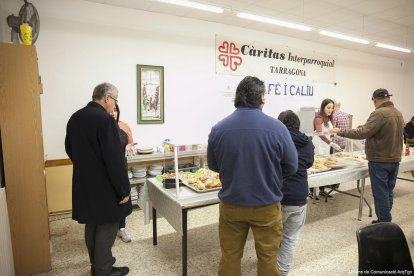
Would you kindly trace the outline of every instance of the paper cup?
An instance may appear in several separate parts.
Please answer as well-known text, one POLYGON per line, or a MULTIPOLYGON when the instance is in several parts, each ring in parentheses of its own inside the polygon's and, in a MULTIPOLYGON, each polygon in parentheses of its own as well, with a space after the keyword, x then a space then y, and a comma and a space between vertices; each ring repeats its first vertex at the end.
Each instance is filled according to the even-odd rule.
POLYGON ((20 29, 21 33, 22 41, 24 45, 32 45, 32 30, 31 26, 26 23, 20 25, 20 29))

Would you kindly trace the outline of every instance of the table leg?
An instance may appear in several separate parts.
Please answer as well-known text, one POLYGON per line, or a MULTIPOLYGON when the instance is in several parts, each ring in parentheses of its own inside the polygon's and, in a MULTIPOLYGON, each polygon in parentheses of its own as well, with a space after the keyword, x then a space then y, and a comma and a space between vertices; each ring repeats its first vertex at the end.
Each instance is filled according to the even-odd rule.
MULTIPOLYGON (((372 217, 372 208, 369 203, 365 197, 364 195, 363 199, 369 209, 369 217, 372 217)), ((357 189, 360 195, 361 195, 361 189, 358 181, 357 188, 357 189)), ((365 188, 365 178, 363 184, 364 186, 365 188)))
POLYGON ((187 276, 187 215, 188 211, 187 209, 183 209, 182 212, 182 232, 183 230, 182 239, 182 269, 183 273, 182 274, 183 276, 187 276))
POLYGON ((153 228, 153 245, 157 245, 157 221, 156 210, 153 206, 152 210, 152 214, 153 228))
POLYGON ((358 187, 361 180, 361 185, 360 198, 359 207, 358 220, 361 221, 362 214, 362 210, 364 199, 365 183, 365 178, 364 178, 360 180, 357 180, 358 187))
POLYGON ((312 193, 313 196, 312 203, 315 204, 320 202, 316 200, 317 195, 318 197, 317 193, 317 190, 320 188, 318 187, 314 187, 312 193))
POLYGON ((403 180, 411 182, 414 182, 414 180, 410 179, 403 178, 399 177, 397 177, 397 179, 403 180))

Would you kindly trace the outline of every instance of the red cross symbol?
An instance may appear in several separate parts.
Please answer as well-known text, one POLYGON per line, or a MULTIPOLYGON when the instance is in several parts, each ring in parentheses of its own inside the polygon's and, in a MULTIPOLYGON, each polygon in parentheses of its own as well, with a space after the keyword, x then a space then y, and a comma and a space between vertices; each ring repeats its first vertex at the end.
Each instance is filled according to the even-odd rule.
POLYGON ((236 45, 232 42, 230 43, 226 41, 224 41, 218 48, 219 52, 221 53, 218 57, 218 59, 222 62, 224 67, 230 66, 231 71, 236 71, 238 66, 242 64, 242 59, 239 55, 240 53, 240 49, 236 47, 236 45))

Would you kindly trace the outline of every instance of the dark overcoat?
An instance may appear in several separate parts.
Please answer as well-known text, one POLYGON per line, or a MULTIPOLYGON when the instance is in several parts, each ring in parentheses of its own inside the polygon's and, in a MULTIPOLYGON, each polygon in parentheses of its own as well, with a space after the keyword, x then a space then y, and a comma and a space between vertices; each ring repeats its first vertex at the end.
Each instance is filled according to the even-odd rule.
POLYGON ((65 146, 66 151, 73 164, 72 195, 72 218, 82 224, 106 224, 118 222, 132 212, 131 200, 124 204, 118 204, 123 197, 130 195, 130 187, 125 160, 124 150, 121 145, 119 133, 119 128, 115 120, 106 111, 101 105, 95 102, 89 102, 86 107, 79 110, 72 115, 68 122, 66 131, 65 146))

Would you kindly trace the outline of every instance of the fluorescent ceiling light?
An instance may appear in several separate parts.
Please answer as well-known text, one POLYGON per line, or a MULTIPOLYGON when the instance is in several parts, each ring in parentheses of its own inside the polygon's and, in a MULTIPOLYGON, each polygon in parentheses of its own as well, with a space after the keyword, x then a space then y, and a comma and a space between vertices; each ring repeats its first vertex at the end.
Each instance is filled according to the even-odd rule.
POLYGON ((362 39, 346 35, 336 33, 328 31, 322 30, 319 32, 322 36, 323 35, 340 39, 354 42, 364 44, 369 44, 369 41, 362 39))
POLYGON ((173 4, 190 8, 192 8, 207 11, 217 13, 223 13, 224 11, 224 9, 215 6, 207 5, 190 1, 182 0, 157 0, 155 1, 171 4, 173 4))
POLYGON ((312 30, 312 28, 307 26, 288 22, 274 19, 266 17, 254 15, 246 13, 237 13, 237 16, 241 18, 247 19, 264 23, 266 23, 280 26, 299 30, 304 31, 308 31, 312 30))
POLYGON ((408 53, 411 53, 411 50, 409 49, 399 47, 391 45, 380 43, 376 43, 375 46, 378 47, 384 48, 397 51, 408 53))

